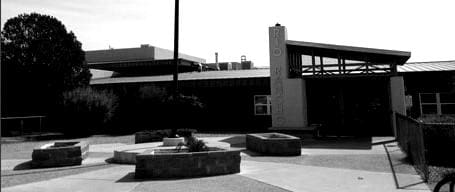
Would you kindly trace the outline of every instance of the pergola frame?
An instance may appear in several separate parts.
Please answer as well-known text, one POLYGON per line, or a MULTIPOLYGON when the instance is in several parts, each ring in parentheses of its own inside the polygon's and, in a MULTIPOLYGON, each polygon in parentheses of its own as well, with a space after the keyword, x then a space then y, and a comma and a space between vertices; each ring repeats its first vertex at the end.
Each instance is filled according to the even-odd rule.
POLYGON ((296 41, 287 41, 286 43, 288 57, 289 75, 290 78, 319 78, 334 77, 357 76, 392 76, 397 74, 397 65, 403 65, 410 56, 409 52, 387 50, 355 47, 325 44, 296 41), (312 61, 309 63, 304 63, 302 58, 305 56, 310 57, 312 61), (328 58, 335 62, 325 62, 323 58, 328 58))

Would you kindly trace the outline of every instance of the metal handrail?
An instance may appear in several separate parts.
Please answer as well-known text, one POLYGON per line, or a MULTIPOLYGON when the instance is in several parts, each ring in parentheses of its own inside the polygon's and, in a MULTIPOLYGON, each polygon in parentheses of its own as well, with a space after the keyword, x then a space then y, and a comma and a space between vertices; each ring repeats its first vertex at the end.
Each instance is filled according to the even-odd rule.
POLYGON ((21 119, 36 118, 43 118, 47 116, 24 116, 22 117, 1 117, 1 119, 6 119, 4 120, 13 119, 21 119))
POLYGON ((47 117, 45 116, 24 116, 22 117, 1 117, 1 120, 20 120, 20 134, 23 135, 24 124, 24 120, 27 119, 39 118, 39 133, 41 136, 42 132, 42 119, 47 117))

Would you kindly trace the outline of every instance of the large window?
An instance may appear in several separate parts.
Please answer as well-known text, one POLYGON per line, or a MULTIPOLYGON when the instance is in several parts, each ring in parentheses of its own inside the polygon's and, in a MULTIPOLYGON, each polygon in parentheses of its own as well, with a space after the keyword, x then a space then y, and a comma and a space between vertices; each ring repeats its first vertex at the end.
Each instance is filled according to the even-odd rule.
POLYGON ((255 95, 254 98, 254 114, 257 115, 271 115, 271 99, 270 95, 255 95))
POLYGON ((453 93, 420 93, 419 95, 420 107, 421 115, 425 115, 434 114, 438 115, 447 114, 455 114, 455 94, 453 93))

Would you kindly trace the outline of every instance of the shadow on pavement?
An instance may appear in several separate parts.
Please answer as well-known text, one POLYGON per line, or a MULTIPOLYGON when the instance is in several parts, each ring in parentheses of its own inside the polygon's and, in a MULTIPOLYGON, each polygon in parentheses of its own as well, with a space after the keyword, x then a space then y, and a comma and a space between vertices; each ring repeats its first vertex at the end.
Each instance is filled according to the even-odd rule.
POLYGON ((129 182, 134 182, 143 181, 139 179, 136 179, 135 176, 135 172, 130 172, 124 176, 118 180, 117 179, 116 183, 129 182))
POLYGON ((231 147, 244 148, 246 147, 245 140, 245 135, 238 135, 240 136, 235 136, 222 140, 219 141, 223 142, 230 143, 231 147))
POLYGON ((242 150, 241 151, 241 152, 247 155, 253 157, 262 156, 266 156, 268 155, 259 154, 261 153, 251 151, 246 149, 242 150))
POLYGON ((328 149, 359 149, 368 150, 372 148, 372 137, 359 137, 361 138, 353 137, 327 137, 323 138, 320 138, 316 139, 310 138, 304 138, 302 141, 302 148, 307 148, 328 149))
POLYGON ((115 182, 116 183, 123 183, 134 182, 153 181, 169 181, 184 180, 188 180, 201 178, 220 177, 226 176, 229 175, 235 175, 233 174, 224 174, 220 175, 204 176, 185 177, 178 177, 160 178, 151 178, 139 179, 135 178, 135 172, 130 172, 115 182))
POLYGON ((33 169, 32 165, 31 167, 31 162, 33 161, 29 160, 31 161, 27 161, 19 164, 14 167, 13 170, 24 170, 33 169))

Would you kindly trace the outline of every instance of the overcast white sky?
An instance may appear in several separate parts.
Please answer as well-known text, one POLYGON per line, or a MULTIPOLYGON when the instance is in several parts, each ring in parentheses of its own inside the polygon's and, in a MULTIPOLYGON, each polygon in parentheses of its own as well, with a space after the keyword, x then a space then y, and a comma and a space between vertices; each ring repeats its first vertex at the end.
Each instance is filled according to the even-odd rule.
MULTIPOLYGON (((268 28, 278 22, 287 27, 289 40, 294 40, 406 51, 412 51, 411 61, 455 60, 455 1, 449 0, 320 0, 309 1, 302 0, 180 0, 180 52, 204 58, 209 62, 214 62, 214 52, 219 52, 219 61, 239 61, 241 55, 245 55, 258 66, 269 66, 268 41, 268 28)), ((173 24, 174 0, 5 0, 1 0, 1 26, 7 19, 22 13, 34 12, 51 15, 62 21, 67 28, 75 33, 84 50, 106 49, 110 46, 114 48, 138 47, 142 43, 169 49, 173 49, 173 24)))

